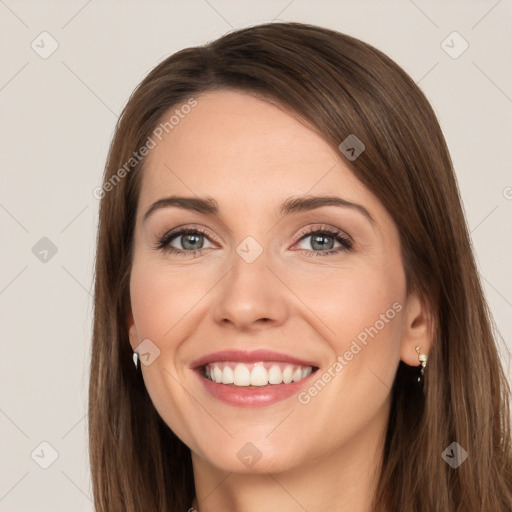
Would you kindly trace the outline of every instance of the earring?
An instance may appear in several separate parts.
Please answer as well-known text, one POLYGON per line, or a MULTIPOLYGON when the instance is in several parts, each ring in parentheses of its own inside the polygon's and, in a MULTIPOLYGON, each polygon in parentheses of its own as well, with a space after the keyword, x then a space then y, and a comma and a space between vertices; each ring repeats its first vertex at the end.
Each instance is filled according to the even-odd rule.
POLYGON ((140 358, 138 352, 134 352, 133 355, 133 360, 135 367, 136 371, 138 371, 140 366, 140 362, 139 364, 140 358))
POLYGON ((417 380, 418 384, 423 384, 424 376, 424 370, 426 366, 427 360, 428 358, 426 354, 420 352, 421 347, 419 345, 416 349, 416 350, 418 354, 418 358, 421 364, 421 368, 420 368, 417 380))

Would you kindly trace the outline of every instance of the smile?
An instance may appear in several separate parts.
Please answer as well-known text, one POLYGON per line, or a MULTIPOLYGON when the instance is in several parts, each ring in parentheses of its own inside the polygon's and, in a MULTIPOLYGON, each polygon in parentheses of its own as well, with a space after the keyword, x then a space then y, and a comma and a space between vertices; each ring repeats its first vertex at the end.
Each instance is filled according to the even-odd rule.
POLYGON ((250 351, 235 350, 231 349, 207 354, 191 362, 189 367, 197 377, 204 390, 213 398, 231 406, 240 407, 263 407, 272 405, 285 400, 302 391, 319 368, 319 364, 315 360, 302 359, 290 354, 281 353, 266 349, 261 349, 250 351))
POLYGON ((250 386, 259 387, 270 385, 288 384, 302 380, 311 374, 313 370, 313 366, 305 366, 283 362, 273 361, 264 361, 252 363, 248 363, 229 361, 224 362, 215 362, 204 365, 203 370, 203 376, 207 379, 218 384, 231 385, 239 387, 246 387, 250 386))

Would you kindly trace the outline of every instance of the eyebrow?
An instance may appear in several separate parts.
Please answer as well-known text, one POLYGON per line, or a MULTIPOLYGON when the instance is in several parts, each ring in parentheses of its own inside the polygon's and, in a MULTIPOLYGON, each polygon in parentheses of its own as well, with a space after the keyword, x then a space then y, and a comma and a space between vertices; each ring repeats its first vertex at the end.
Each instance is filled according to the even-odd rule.
MULTIPOLYGON (((353 209, 361 214, 365 217, 373 224, 375 221, 367 209, 361 205, 351 202, 336 196, 317 196, 301 197, 290 198, 283 202, 280 209, 281 215, 288 215, 294 213, 308 211, 327 206, 334 206, 353 209)), ((144 222, 156 211, 165 208, 174 207, 220 217, 220 209, 217 202, 211 197, 202 198, 196 197, 170 196, 158 200, 151 205, 144 215, 143 220, 144 222)))

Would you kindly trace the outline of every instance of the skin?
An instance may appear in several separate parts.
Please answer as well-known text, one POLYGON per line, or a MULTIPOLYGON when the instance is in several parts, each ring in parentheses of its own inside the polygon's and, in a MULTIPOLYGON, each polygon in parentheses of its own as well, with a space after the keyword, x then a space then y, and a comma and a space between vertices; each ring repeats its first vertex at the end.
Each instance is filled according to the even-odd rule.
MULTIPOLYGON (((148 154, 142 178, 134 237, 134 256, 130 282, 131 310, 127 323, 132 349, 148 338, 161 352, 149 366, 142 365, 143 378, 152 401, 163 419, 191 450, 196 487, 194 507, 202 512, 281 510, 289 511, 322 510, 368 512, 374 485, 372 475, 379 467, 390 404, 390 389, 400 360, 415 367, 419 364, 416 345, 427 355, 431 340, 427 329, 429 310, 416 294, 407 295, 397 227, 378 199, 354 176, 344 157, 282 107, 239 91, 223 90, 197 96, 198 104, 148 154), (295 396, 265 407, 237 407, 217 401, 204 388, 189 363, 205 354, 224 349, 269 349, 317 362, 319 379, 365 328, 371 326, 397 302, 402 309, 352 358, 308 404, 301 404, 295 396), (334 194, 367 209, 374 223, 354 208, 332 206, 281 216, 278 208, 287 198, 334 194), (143 215, 155 201, 171 195, 213 197, 220 206, 220 218, 172 207, 156 210, 144 222, 143 215), (312 235, 300 234, 308 227, 336 229, 351 236, 354 248, 323 256, 312 235), (174 237, 171 246, 189 252, 179 256, 154 247, 162 235, 179 226, 204 229, 208 234, 194 243, 202 252, 191 257, 186 235, 174 237), (254 238, 264 250, 251 264, 242 259, 235 250, 248 235, 254 238), (261 453, 261 459, 249 469, 236 455, 250 441, 261 453)), ((341 244, 329 237, 329 249, 337 250, 341 244)))

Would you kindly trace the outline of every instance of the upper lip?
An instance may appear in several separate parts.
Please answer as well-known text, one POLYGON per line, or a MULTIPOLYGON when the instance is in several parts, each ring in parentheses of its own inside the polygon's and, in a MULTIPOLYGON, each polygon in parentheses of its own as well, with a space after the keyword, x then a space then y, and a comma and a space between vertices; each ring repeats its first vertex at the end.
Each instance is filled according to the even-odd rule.
POLYGON ((190 365, 191 368, 197 368, 213 362, 229 361, 236 362, 244 362, 249 363, 253 362, 270 361, 283 362, 300 365, 306 367, 310 366, 316 369, 317 365, 313 362, 309 361, 285 354, 263 349, 250 351, 234 350, 224 350, 208 354, 193 361, 190 365))

